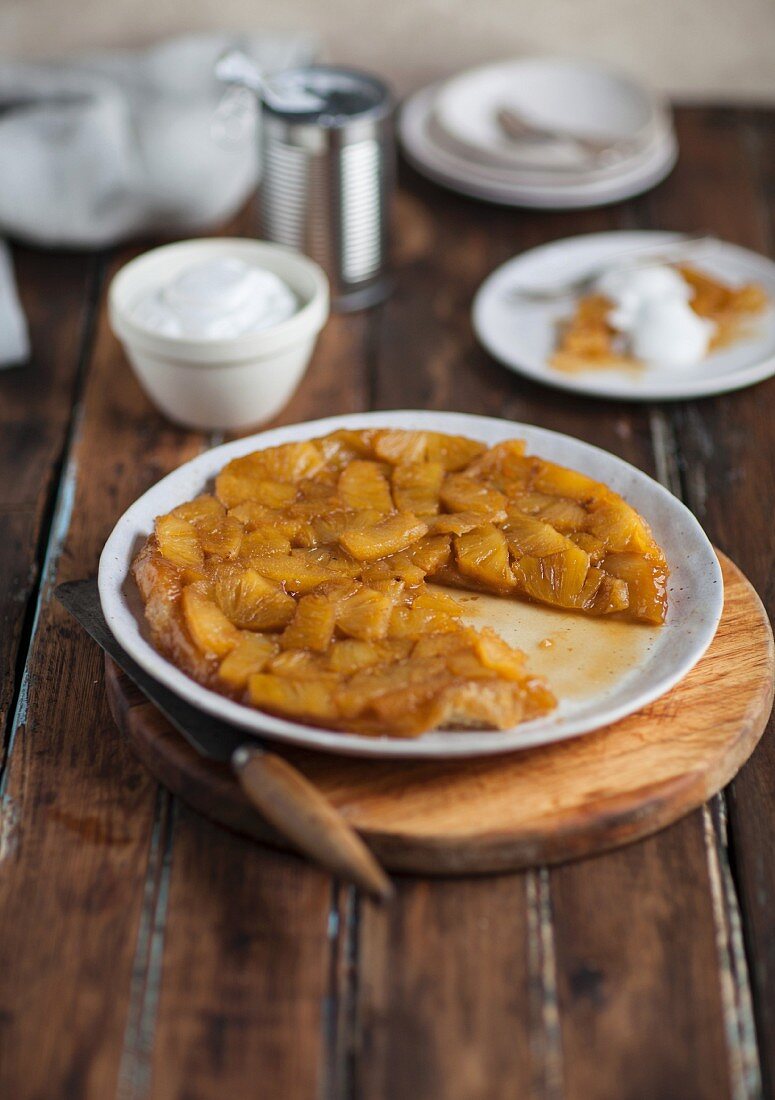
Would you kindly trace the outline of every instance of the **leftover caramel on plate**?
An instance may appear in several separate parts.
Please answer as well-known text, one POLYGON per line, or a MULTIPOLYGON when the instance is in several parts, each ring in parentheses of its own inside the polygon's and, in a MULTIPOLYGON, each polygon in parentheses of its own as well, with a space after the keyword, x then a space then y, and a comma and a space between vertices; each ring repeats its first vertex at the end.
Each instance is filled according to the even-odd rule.
POLYGON ((232 460, 217 474, 212 491, 163 514, 132 566, 154 643, 170 660, 201 684, 261 710, 323 727, 375 735, 415 736, 426 730, 454 726, 507 728, 550 712, 557 704, 549 686, 529 671, 524 654, 488 629, 476 630, 460 622, 463 610, 448 586, 526 600, 582 614, 661 624, 666 614, 668 566, 644 519, 616 493, 585 475, 525 453, 524 443, 513 439, 489 448, 474 440, 426 431, 340 430, 322 438, 276 446, 232 460))

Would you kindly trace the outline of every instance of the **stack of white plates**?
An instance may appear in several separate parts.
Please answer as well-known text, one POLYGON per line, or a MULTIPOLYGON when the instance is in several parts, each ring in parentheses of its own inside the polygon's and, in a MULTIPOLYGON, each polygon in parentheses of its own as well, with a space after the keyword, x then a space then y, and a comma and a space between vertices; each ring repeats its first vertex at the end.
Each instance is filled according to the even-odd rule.
POLYGON ((417 92, 404 103, 399 122, 399 136, 407 159, 423 174, 443 185, 467 195, 506 205, 555 209, 596 206, 619 201, 652 188, 668 174, 676 162, 677 146, 669 107, 659 96, 630 78, 590 63, 539 57, 483 66, 417 92), (499 121, 505 111, 528 127, 528 136, 510 137, 499 121), (590 153, 585 138, 608 146, 603 153, 590 153))

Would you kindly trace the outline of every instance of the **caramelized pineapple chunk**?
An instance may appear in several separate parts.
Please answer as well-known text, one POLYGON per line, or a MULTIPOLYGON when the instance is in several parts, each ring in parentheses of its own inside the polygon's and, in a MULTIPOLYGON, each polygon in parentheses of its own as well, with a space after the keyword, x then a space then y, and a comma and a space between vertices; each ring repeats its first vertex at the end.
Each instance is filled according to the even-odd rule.
POLYGON ((503 532, 491 524, 485 524, 461 536, 454 538, 454 552, 457 565, 461 573, 484 588, 489 588, 499 592, 507 591, 514 588, 514 579, 510 565, 508 544, 503 532))
POLYGON ((336 600, 336 624, 342 633, 354 638, 369 641, 385 638, 393 606, 390 596, 364 585, 355 585, 336 600))
POLYGON ((510 551, 518 561, 524 555, 532 555, 538 557, 544 557, 570 548, 570 541, 557 531, 549 524, 533 517, 511 511, 504 527, 510 551))
MULTIPOLYGON (((466 511, 464 512, 444 513, 429 519, 429 529, 432 534, 445 534, 462 535, 482 525, 482 512, 466 511)), ((507 514, 505 510, 499 510, 489 517, 490 521, 497 524, 505 521, 507 514)))
POLYGON ((414 462, 394 466, 391 479, 393 498, 397 509, 410 512, 422 517, 436 514, 439 509, 439 496, 445 473, 444 465, 439 462, 414 462))
POLYGON ((429 462, 441 464, 446 471, 451 472, 463 469, 474 459, 486 451, 485 444, 460 436, 452 436, 435 432, 427 432, 426 437, 426 457, 429 462))
POLYGON ((269 661, 277 652, 277 645, 274 640, 264 634, 245 632, 235 647, 224 657, 219 666, 218 675, 230 688, 237 690, 245 687, 250 676, 265 669, 269 661))
POLYGON ((331 681, 323 678, 300 679, 281 676, 271 673, 258 673, 250 677, 248 683, 249 696, 254 706, 277 714, 320 724, 335 721, 339 716, 331 681))
POLYGON ((362 562, 373 562, 404 549, 427 533, 427 524, 408 511, 390 515, 373 524, 357 522, 341 534, 338 540, 341 546, 355 559, 362 562))
POLYGON ((629 608, 632 614, 641 620, 658 624, 664 621, 666 613, 667 571, 662 560, 651 560, 636 553, 609 553, 603 561, 603 568, 609 575, 625 582, 627 586, 629 608))
POLYGON ((204 559, 202 550, 195 527, 187 520, 173 514, 157 517, 155 524, 155 532, 159 550, 163 557, 182 570, 196 570, 201 569, 204 559))
POLYGON ((441 490, 440 499, 445 508, 452 512, 475 512, 489 517, 504 510, 507 500, 503 493, 485 485, 473 478, 462 474, 451 474, 446 477, 441 490))
POLYGON ((269 525, 258 527, 243 536, 240 546, 238 555, 240 559, 249 562, 254 558, 262 558, 273 553, 290 554, 291 543, 288 537, 274 527, 269 525))
POLYGON ((324 595, 311 594, 302 597, 297 604, 294 617, 281 635, 281 646, 285 649, 307 649, 322 653, 327 650, 332 640, 336 619, 336 606, 324 595))
POLYGON ((339 495, 346 508, 355 511, 373 509, 380 513, 393 512, 393 502, 387 477, 381 464, 372 461, 354 460, 345 467, 339 477, 338 488, 339 495))
POLYGON ((209 494, 204 494, 174 508, 170 514, 191 523, 196 527, 203 520, 216 520, 222 518, 226 513, 224 506, 213 496, 209 494))
POLYGON ((196 525, 196 533, 202 549, 206 555, 214 555, 229 559, 235 557, 240 549, 244 532, 244 528, 234 517, 227 516, 202 519, 196 525))
POLYGON ((399 429, 386 429, 374 433, 372 444, 374 454, 380 459, 394 465, 426 461, 427 441, 427 433, 423 431, 407 431, 399 429))
POLYGON ((514 574, 519 590, 534 599, 565 608, 577 608, 585 606, 583 594, 589 568, 589 559, 585 552, 571 543, 568 549, 540 557, 529 555, 522 556, 514 565, 514 574))
POLYGON ((236 566, 221 567, 214 575, 212 587, 214 599, 221 610, 234 624, 243 629, 257 631, 282 629, 293 617, 296 607, 295 601, 277 584, 270 581, 253 568, 236 566))
POLYGON ((207 657, 221 657, 230 652, 240 641, 240 634, 230 619, 226 617, 215 602, 197 590, 196 586, 192 585, 183 589, 181 601, 184 618, 190 635, 198 649, 207 657))
POLYGON ((314 550, 302 549, 294 549, 288 554, 274 553, 263 557, 257 556, 252 559, 253 568, 264 577, 283 585, 286 591, 299 595, 308 593, 331 578, 332 573, 331 566, 326 560, 317 556, 314 550))

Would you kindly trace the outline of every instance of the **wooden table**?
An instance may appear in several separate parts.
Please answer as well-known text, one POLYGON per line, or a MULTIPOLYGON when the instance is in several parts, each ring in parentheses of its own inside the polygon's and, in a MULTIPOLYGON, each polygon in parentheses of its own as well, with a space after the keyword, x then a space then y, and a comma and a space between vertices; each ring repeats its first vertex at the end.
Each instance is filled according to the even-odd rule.
MULTIPOLYGON (((0 1096, 9 1100, 153 1100, 357 1098, 373 1100, 476 1100, 524 1097, 615 1100, 775 1097, 775 740, 771 731, 725 795, 656 837, 602 857, 554 869, 476 880, 398 878, 396 902, 381 909, 299 859, 261 848, 206 821, 157 786, 113 727, 104 696, 101 654, 51 597, 56 582, 94 574, 101 546, 118 516, 150 483, 216 440, 166 424, 144 398, 108 328, 104 304, 107 279, 129 255, 46 254, 19 248, 15 259, 36 353, 32 365, 0 376, 0 650, 4 747, 0 812, 0 1096)), ((695 108, 678 112, 682 160, 666 184, 634 202, 588 213, 539 214, 497 209, 452 196, 405 172, 398 205, 398 278, 394 297, 379 310, 330 320, 309 373, 281 422, 372 408, 412 407, 462 410, 534 422, 601 444, 661 479, 693 508, 715 542, 740 565, 772 606, 775 485, 775 382, 698 403, 647 407, 583 400, 533 386, 494 364, 473 340, 468 316, 472 293, 489 270, 524 248, 573 233, 620 228, 707 229, 762 252, 775 247, 775 112, 695 108)), ((250 235, 254 216, 248 211, 231 230, 250 235)))

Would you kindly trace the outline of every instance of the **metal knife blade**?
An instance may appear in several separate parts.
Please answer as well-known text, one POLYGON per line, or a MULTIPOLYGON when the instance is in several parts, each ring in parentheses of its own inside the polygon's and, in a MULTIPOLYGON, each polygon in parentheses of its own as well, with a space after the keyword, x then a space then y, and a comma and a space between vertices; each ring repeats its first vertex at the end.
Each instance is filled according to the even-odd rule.
POLYGON ((151 677, 117 643, 104 617, 101 607, 96 578, 63 583, 55 589, 55 596, 98 644, 135 683, 143 693, 164 715, 193 748, 207 758, 228 762, 235 750, 246 744, 253 749, 261 749, 260 741, 193 707, 151 677))

